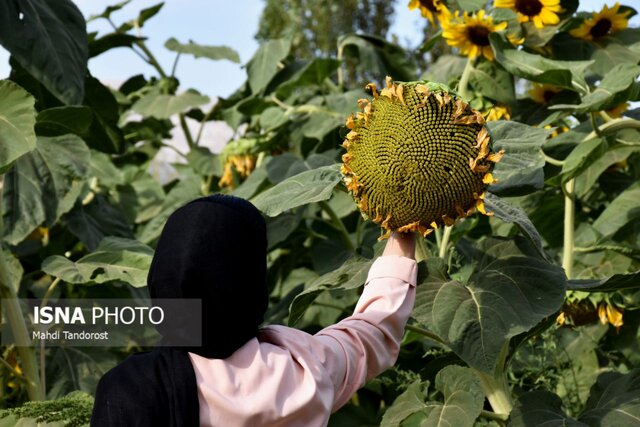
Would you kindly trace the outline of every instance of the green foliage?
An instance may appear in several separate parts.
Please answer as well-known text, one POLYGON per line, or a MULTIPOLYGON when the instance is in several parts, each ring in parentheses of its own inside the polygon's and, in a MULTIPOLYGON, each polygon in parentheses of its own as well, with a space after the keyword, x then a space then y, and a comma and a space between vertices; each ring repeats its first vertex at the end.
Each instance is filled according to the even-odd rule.
MULTIPOLYGON (((574 14, 577 1, 564 1, 560 24, 537 29, 532 23, 520 24, 513 10, 487 8, 495 22, 508 21, 509 35, 496 32, 488 37, 496 59, 466 59, 445 41, 438 23, 425 26, 425 44, 413 52, 386 38, 394 3, 386 1, 267 1, 258 37, 263 43, 246 66, 247 80, 234 94, 206 108, 213 95, 180 86, 176 66, 183 55, 238 62, 238 55, 229 48, 168 39, 164 47, 177 55, 172 71, 163 69, 147 45, 143 25, 162 11, 162 3, 131 14, 128 0, 110 7, 89 20, 110 20, 113 32, 85 34, 85 22, 69 0, 11 0, 0 6, 0 43, 12 54, 10 79, 0 82, 0 166, 2 224, 0 262, 0 294, 9 304, 15 297, 40 298, 51 288, 47 298, 101 297, 136 298, 145 292, 146 273, 163 225, 174 209, 199 196, 220 192, 249 199, 265 214, 269 244, 267 284, 271 295, 267 322, 295 325, 312 333, 350 314, 374 257, 381 253, 380 228, 361 217, 340 178, 341 143, 346 135, 345 119, 357 110, 357 100, 373 96, 362 89, 371 80, 382 90, 385 75, 410 82, 422 77, 453 86, 479 111, 507 114, 487 124, 496 151, 505 150, 483 201, 491 217, 474 214, 419 241, 419 281, 416 304, 394 369, 366 385, 349 404, 333 415, 329 425, 431 426, 626 425, 639 416, 638 385, 640 321, 639 242, 640 114, 636 108, 617 118, 611 108, 639 100, 640 28, 627 28, 590 42, 569 34, 588 16, 574 14), (108 88, 87 72, 87 57, 108 54, 115 48, 132 49, 156 71, 150 78, 135 74, 119 88, 108 88), (202 129, 213 121, 224 121, 237 133, 220 154, 204 147, 202 129), (162 148, 172 148, 179 160, 167 166, 153 160, 162 148), (189 150, 178 151, 168 139, 181 131, 189 150), (541 99, 527 92, 543 83, 541 99), (116 24, 115 11, 132 17, 116 24)), ((47 348, 40 355, 32 348, 3 347, 0 368, 1 405, 18 408, 3 413, 0 425, 43 422, 87 424, 91 398, 81 394, 19 407, 27 399, 57 398, 76 390, 92 393, 100 375, 140 346, 133 341, 130 348, 106 349, 47 348)), ((471 12, 488 6, 485 0, 458 1, 457 7, 471 12)), ((19 338, 26 319, 14 316, 6 323, 19 338)))
POLYGON ((26 427, 33 426, 38 426, 45 422, 47 426, 81 427, 89 425, 93 403, 93 397, 87 393, 79 392, 73 392, 68 395, 58 399, 38 402, 27 402, 23 406, 7 410, 0 411, 0 426, 6 427, 18 425, 26 427))

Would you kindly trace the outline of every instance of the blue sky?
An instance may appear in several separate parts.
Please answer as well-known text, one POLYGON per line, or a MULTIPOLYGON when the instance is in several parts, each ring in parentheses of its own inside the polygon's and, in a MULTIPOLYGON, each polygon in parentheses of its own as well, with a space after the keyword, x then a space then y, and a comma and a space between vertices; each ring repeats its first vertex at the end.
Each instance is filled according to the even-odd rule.
MULTIPOLYGON (((142 33, 149 38, 148 45, 165 69, 170 69, 175 55, 164 48, 164 42, 171 37, 175 37, 183 43, 191 39, 198 43, 213 45, 228 45, 239 52, 242 64, 249 60, 259 45, 254 39, 264 1, 260 0, 166 0, 164 7, 159 14, 147 23, 142 33)), ((245 76, 243 66, 225 61, 214 61, 184 57, 180 61, 177 74, 183 88, 192 87, 210 96, 227 96, 243 83, 245 76)), ((116 86, 134 74, 156 75, 154 71, 128 49, 117 49, 92 59, 89 64, 91 72, 102 81, 116 86)), ((423 20, 418 11, 410 12, 406 6, 409 0, 398 0, 395 21, 390 31, 406 44, 414 46, 419 42, 423 20)), ((135 16, 139 10, 156 4, 159 0, 133 0, 128 6, 112 15, 116 25, 135 16)), ((107 6, 119 0, 75 0, 85 16, 100 13, 107 6)), ((603 4, 614 5, 615 1, 581 0, 581 10, 593 11, 601 8, 603 4)), ((7 62, 8 55, 0 46, 0 78, 7 77, 9 70, 7 62)), ((89 31, 109 32, 110 28, 105 21, 95 21, 88 24, 89 31)), ((631 25, 639 26, 640 18, 636 16, 631 25)), ((626 0, 621 3, 632 4, 636 1, 626 0)))

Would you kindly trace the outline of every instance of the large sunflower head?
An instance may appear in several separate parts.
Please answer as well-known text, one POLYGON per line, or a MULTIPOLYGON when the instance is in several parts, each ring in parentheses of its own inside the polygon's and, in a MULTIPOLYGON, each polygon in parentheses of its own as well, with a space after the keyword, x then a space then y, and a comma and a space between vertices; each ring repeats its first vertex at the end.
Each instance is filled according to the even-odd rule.
POLYGON ((593 13, 591 18, 587 19, 578 27, 569 32, 572 36, 586 40, 591 40, 598 39, 602 37, 616 32, 628 26, 628 20, 631 10, 627 10, 623 12, 619 12, 620 5, 617 1, 614 6, 610 8, 605 5, 601 11, 593 13))
POLYGON ((444 85, 426 82, 393 83, 388 76, 386 87, 379 94, 374 84, 367 85, 373 95, 373 100, 361 99, 359 105, 362 111, 348 119, 347 126, 350 130, 342 146, 346 148, 341 169, 346 187, 352 194, 362 213, 388 231, 395 230, 401 232, 418 231, 426 235, 439 226, 452 224, 458 218, 467 216, 476 208, 485 215, 483 200, 486 186, 494 182, 490 169, 504 154, 491 152, 489 136, 483 115, 478 111, 471 109, 466 102, 444 85))
POLYGON ((256 139, 239 139, 228 143, 221 152, 219 157, 222 163, 223 169, 223 173, 218 183, 221 188, 226 187, 232 188, 244 179, 248 177, 255 167, 257 158, 256 153, 258 148, 256 139))
POLYGON ((546 25, 554 25, 560 22, 558 15, 562 10, 560 4, 560 0, 495 0, 494 6, 497 8, 508 8, 517 12, 519 22, 532 22, 538 28, 542 28, 546 25))
POLYGON ((484 10, 480 10, 476 14, 470 15, 466 12, 461 16, 457 10, 453 16, 442 21, 443 35, 449 45, 460 48, 460 53, 471 58, 475 58, 482 55, 489 60, 494 60, 494 54, 489 41, 489 34, 506 29, 508 24, 504 22, 494 25, 492 16, 486 16, 484 10))
POLYGON ((429 20, 431 24, 435 24, 435 18, 441 16, 442 14, 447 15, 449 12, 445 4, 442 0, 410 0, 408 7, 411 10, 420 9, 421 15, 429 20))

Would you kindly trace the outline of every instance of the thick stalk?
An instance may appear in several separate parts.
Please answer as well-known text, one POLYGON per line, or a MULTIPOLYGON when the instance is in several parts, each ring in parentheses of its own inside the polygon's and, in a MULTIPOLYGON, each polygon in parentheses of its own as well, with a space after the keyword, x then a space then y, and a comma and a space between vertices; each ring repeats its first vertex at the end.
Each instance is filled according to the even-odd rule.
POLYGON ((564 219, 564 234, 563 257, 563 262, 562 264, 567 278, 571 278, 572 274, 574 249, 574 232, 575 210, 574 192, 575 190, 575 180, 571 179, 566 183, 564 199, 565 200, 564 219))
POLYGON ((22 363, 22 370, 26 379, 27 391, 30 400, 42 400, 43 396, 40 386, 38 367, 37 360, 34 347, 29 347, 29 337, 24 316, 10 280, 7 263, 1 250, 0 251, 0 297, 4 306, 4 313, 16 343, 16 348, 22 363))
POLYGON ((445 226, 441 243, 439 249, 439 257, 444 259, 445 255, 446 255, 447 249, 449 242, 453 226, 445 226))
POLYGON ((470 92, 468 88, 468 84, 471 72, 474 68, 474 59, 469 58, 466 63, 465 67, 459 82, 457 90, 460 96, 466 100, 470 101, 472 97, 470 92))
POLYGON ((416 262, 420 262, 427 259, 429 254, 428 248, 427 247, 425 238, 419 233, 417 233, 416 238, 416 262))
POLYGON ((319 203, 321 207, 330 218, 335 228, 340 231, 341 239, 345 245, 351 252, 355 252, 355 247, 344 224, 336 214, 327 202, 323 201, 319 203))
POLYGON ((492 376, 482 372, 475 370, 475 372, 480 380, 484 392, 495 413, 508 415, 511 411, 513 407, 513 404, 505 373, 503 372, 492 376))

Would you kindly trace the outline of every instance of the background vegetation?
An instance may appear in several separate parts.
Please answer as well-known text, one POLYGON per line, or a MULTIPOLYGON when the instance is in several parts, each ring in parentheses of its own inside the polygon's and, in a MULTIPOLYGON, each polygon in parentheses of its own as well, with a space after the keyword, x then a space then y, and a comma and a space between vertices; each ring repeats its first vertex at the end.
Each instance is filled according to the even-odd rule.
MULTIPOLYGON (((266 214, 269 240, 268 275, 271 303, 266 322, 288 324, 313 332, 351 313, 373 256, 380 250, 380 228, 362 218, 340 180, 339 166, 345 118, 355 111, 369 79, 381 86, 387 74, 400 81, 427 79, 449 84, 486 114, 496 148, 507 152, 493 173, 499 181, 490 187, 485 206, 494 216, 474 215, 419 241, 419 295, 396 366, 368 384, 331 418, 330 425, 437 426, 535 425, 616 426, 638 425, 640 418, 639 278, 640 114, 637 109, 622 111, 639 98, 640 29, 621 26, 635 11, 626 5, 595 15, 575 12, 578 0, 535 0, 488 2, 482 0, 410 1, 430 21, 422 47, 410 52, 385 38, 392 10, 389 1, 267 1, 258 37, 263 43, 246 66, 247 82, 231 96, 206 109, 209 98, 190 88, 182 88, 174 69, 163 69, 145 43, 144 24, 162 10, 162 4, 141 11, 129 21, 115 23, 110 15, 128 2, 114 5, 95 18, 109 21, 114 30, 106 35, 87 34, 85 19, 70 0, 9 0, 0 5, 0 42, 11 54, 11 76, 0 82, 0 139, 1 219, 0 286, 4 324, 16 339, 25 338, 27 322, 14 298, 137 298, 146 295, 146 272, 164 221, 175 208, 198 196, 224 191, 250 200, 266 214), (118 88, 107 87, 91 76, 86 60, 118 47, 131 48, 157 71, 152 79, 136 74, 118 88), (190 148, 174 166, 180 178, 163 184, 148 172, 155 154, 167 145, 174 126, 183 132, 190 148), (235 130, 235 138, 216 155, 200 145, 202 133, 188 130, 187 117, 202 123, 221 119, 235 130), (524 14, 517 4, 540 5, 524 14)), ((0 426, 49 420, 56 425, 86 424, 96 382, 104 372, 141 347, 133 341, 126 349, 2 346, 0 404, 6 408, 0 426)), ((184 55, 239 62, 237 53, 224 46, 206 46, 169 39, 164 46, 179 58, 184 55)))

